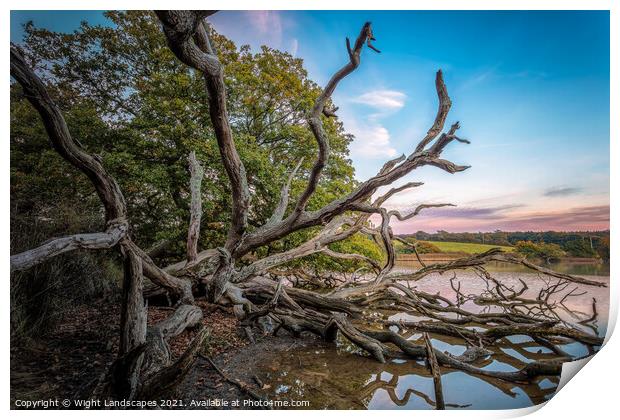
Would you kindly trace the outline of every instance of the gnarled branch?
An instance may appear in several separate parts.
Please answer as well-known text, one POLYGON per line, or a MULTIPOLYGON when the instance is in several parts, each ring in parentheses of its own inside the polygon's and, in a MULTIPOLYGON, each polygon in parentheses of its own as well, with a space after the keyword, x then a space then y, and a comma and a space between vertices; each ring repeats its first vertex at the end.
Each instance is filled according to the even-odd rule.
POLYGON ((127 233, 128 228, 126 220, 114 220, 108 223, 108 227, 105 232, 77 234, 50 240, 36 248, 13 255, 10 257, 11 272, 27 269, 57 255, 77 249, 106 249, 114 247, 127 233))
POLYGON ((189 66, 203 73, 208 96, 210 118, 213 126, 221 158, 229 179, 232 191, 232 220, 225 247, 230 250, 235 249, 245 232, 247 223, 247 215, 250 203, 250 196, 245 169, 235 145, 230 126, 226 103, 226 92, 221 62, 214 53, 206 30, 202 30, 197 33, 198 28, 202 28, 202 19, 210 14, 193 11, 156 11, 157 15, 162 23, 165 34, 170 48, 180 60, 189 66))
POLYGON ((297 216, 303 212, 310 198, 314 192, 317 186, 323 169, 327 163, 329 156, 329 140, 323 126, 321 116, 324 112, 327 103, 340 81, 350 74, 359 66, 361 53, 364 42, 368 41, 372 37, 371 26, 370 22, 366 22, 363 26, 352 49, 348 37, 346 43, 350 61, 346 64, 333 75, 315 102, 313 109, 308 119, 308 123, 317 142, 319 150, 317 159, 311 171, 310 177, 306 188, 297 201, 293 214, 297 216))

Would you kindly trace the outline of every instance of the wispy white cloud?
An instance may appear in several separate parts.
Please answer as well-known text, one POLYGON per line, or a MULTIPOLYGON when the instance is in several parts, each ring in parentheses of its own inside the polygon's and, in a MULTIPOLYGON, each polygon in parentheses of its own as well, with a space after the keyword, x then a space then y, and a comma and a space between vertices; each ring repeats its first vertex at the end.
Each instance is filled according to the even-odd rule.
POLYGON ((367 92, 353 99, 352 102, 363 104, 375 108, 380 109, 397 110, 403 107, 405 103, 406 96, 403 92, 392 90, 375 90, 373 91, 367 92))
POLYGON ((495 66, 482 72, 474 75, 466 80, 461 84, 460 89, 465 90, 474 87, 483 83, 492 77, 496 75, 496 71, 499 66, 495 66))
POLYGON ((406 95, 401 91, 383 89, 370 91, 349 99, 345 101, 341 118, 347 131, 354 135, 355 139, 350 147, 352 157, 361 158, 388 158, 396 156, 396 149, 392 146, 390 133, 380 120, 384 117, 399 110, 405 105, 406 95), (347 104, 361 104, 371 108, 372 112, 361 110, 346 112, 347 104))
POLYGON ((567 186, 557 186, 546 189, 543 194, 546 197, 562 197, 575 195, 583 193, 583 188, 572 186, 573 187, 567 186))
POLYGON ((350 147, 352 155, 367 158, 377 158, 394 157, 397 151, 390 145, 390 133, 385 127, 377 123, 369 124, 360 124, 354 119, 348 119, 344 121, 347 131, 354 135, 355 139, 350 147))
POLYGON ((293 16, 281 11, 256 11, 224 11, 211 16, 210 21, 216 30, 234 41, 238 46, 247 44, 256 49, 263 45, 282 50, 287 50, 292 52, 291 35, 290 31, 296 27, 296 22, 293 16))
POLYGON ((280 13, 277 11, 245 11, 249 22, 259 35, 264 35, 268 34, 272 37, 277 40, 279 45, 282 38, 283 27, 280 13))
POLYGON ((296 57, 298 50, 299 45, 298 40, 297 38, 293 38, 290 43, 289 49, 288 50, 294 58, 295 57, 296 57))

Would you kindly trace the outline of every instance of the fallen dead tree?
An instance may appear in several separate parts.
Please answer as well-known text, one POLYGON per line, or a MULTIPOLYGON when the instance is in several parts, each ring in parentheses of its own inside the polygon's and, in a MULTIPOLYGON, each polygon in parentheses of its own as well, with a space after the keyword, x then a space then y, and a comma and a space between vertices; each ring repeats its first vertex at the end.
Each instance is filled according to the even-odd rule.
MULTIPOLYGON (((392 357, 430 359, 434 373, 442 366, 497 380, 523 382, 539 375, 557 375, 569 356, 558 347, 558 340, 578 341, 592 347, 602 345, 602 339, 565 322, 553 313, 556 306, 575 293, 573 289, 556 299, 568 285, 605 286, 589 279, 554 272, 496 249, 443 264, 424 265, 416 273, 393 273, 395 259, 394 240, 416 247, 391 232, 390 219, 408 220, 428 208, 453 206, 449 203, 422 204, 406 215, 383 206, 395 194, 422 185, 418 182, 406 183, 377 196, 377 191, 398 181, 421 166, 432 166, 453 174, 468 169, 440 157, 445 148, 453 142, 470 143, 456 134, 460 127, 458 122, 443 130, 452 104, 441 71, 437 72, 435 82, 439 104, 437 114, 431 127, 410 153, 387 162, 375 176, 361 183, 351 192, 313 211, 307 208, 330 156, 329 139, 323 127, 323 119, 336 116, 331 97, 338 84, 359 67, 364 45, 377 52, 370 23, 365 23, 353 43, 346 38, 347 62, 333 75, 309 111, 307 120, 318 146, 318 153, 302 193, 293 199, 289 188, 301 165, 292 169, 271 216, 262 226, 250 227, 247 221, 252 202, 245 169, 237 151, 229 121, 223 70, 205 20, 212 12, 178 11, 156 11, 170 48, 178 59, 204 76, 211 122, 232 193, 231 221, 224 244, 217 249, 197 250, 201 216, 200 185, 204 171, 193 153, 189 156, 191 200, 186 259, 162 268, 133 241, 128 231, 124 198, 115 180, 107 173, 98 156, 89 154, 74 142, 62 115, 45 88, 14 46, 11 50, 11 73, 41 116, 53 147, 64 159, 90 177, 105 209, 107 230, 99 234, 76 235, 55 240, 10 258, 12 270, 21 270, 72 249, 118 247, 125 264, 119 357, 99 388, 100 395, 126 399, 152 397, 173 386, 189 368, 207 334, 202 330, 179 361, 172 361, 166 340, 199 324, 203 314, 194 304, 193 286, 203 286, 209 302, 233 306, 237 316, 248 326, 265 320, 274 325, 273 334, 285 329, 294 335, 310 332, 332 342, 341 335, 381 363, 392 357), (368 273, 342 281, 319 282, 329 290, 316 292, 297 287, 287 280, 286 265, 294 260, 320 253, 335 259, 357 259, 368 266, 368 273), (532 362, 513 372, 499 372, 476 367, 475 362, 489 353, 483 350, 506 336, 525 334, 557 355, 557 359, 532 362), (484 278, 488 286, 484 294, 467 295, 454 285, 456 300, 415 290, 410 285, 430 274, 473 270, 484 278), (485 264, 496 261, 518 264, 557 280, 534 298, 526 297, 527 283, 519 290, 501 283, 484 269, 485 264), (461 356, 442 353, 429 344, 416 344, 386 326, 459 338, 472 350, 461 356), (361 255, 336 253, 328 246, 357 234, 370 235, 384 248, 385 261, 375 261, 361 255), (144 277, 153 283, 147 294, 166 293, 175 307, 169 318, 147 329, 144 277), (258 259, 248 257, 263 246, 307 228, 321 228, 311 239, 296 247, 258 259), (426 319, 418 322, 389 322, 373 316, 378 310, 404 312, 426 319), (381 218, 381 225, 373 228, 368 220, 373 214, 381 218), (477 311, 463 308, 469 302, 482 309, 477 311), (469 329, 467 325, 477 325, 481 330, 469 329)), ((300 271, 293 273, 308 282, 307 274, 300 271)))
POLYGON ((205 337, 202 333, 197 335, 196 341, 181 360, 173 363, 166 340, 187 328, 196 326, 202 318, 202 312, 194 303, 189 280, 175 277, 160 269, 132 240, 128 232, 125 201, 117 183, 104 168, 99 157, 88 153, 73 139, 61 112, 52 99, 43 83, 28 66, 18 50, 11 46, 11 74, 22 87, 27 98, 40 114, 53 147, 64 159, 89 177, 105 209, 107 231, 99 234, 80 234, 60 239, 56 239, 33 250, 24 252, 11 258, 12 270, 25 269, 63 252, 67 252, 77 248, 109 248, 118 245, 124 259, 123 301, 121 313, 121 325, 119 355, 104 383, 98 387, 99 396, 130 399, 150 394, 155 387, 163 389, 177 380, 178 375, 172 373, 183 372, 187 369, 179 369, 178 363, 191 361, 205 337), (176 295, 178 299, 178 305, 169 318, 154 326, 147 328, 146 311, 143 296, 143 275, 148 276, 154 283, 176 295))

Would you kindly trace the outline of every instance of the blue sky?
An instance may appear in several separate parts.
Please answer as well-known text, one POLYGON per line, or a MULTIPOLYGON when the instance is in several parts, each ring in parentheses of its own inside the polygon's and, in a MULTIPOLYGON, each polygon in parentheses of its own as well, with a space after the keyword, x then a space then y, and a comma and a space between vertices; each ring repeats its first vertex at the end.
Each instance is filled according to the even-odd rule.
MULTIPOLYGON (((422 168, 401 181, 423 181, 426 185, 392 197, 387 206, 406 210, 420 203, 451 202, 459 207, 435 210, 405 223, 392 222, 396 232, 447 230, 451 231, 608 229, 609 225, 609 14, 605 11, 417 11, 397 12, 353 11, 223 11, 210 18, 215 28, 236 42, 257 48, 263 44, 287 51, 303 59, 312 79, 322 84, 347 60, 344 37, 355 38, 364 21, 371 20, 379 54, 365 48, 360 68, 341 83, 333 97, 346 129, 357 137, 350 150, 359 180, 372 176, 387 158, 410 152, 431 126, 438 105, 434 85, 435 71, 441 67, 453 104, 447 123, 461 121, 460 135, 472 141, 472 145, 452 144, 443 156, 459 164, 473 165, 467 172, 451 175, 434 168, 422 168)), ((54 30, 71 31, 82 21, 106 24, 101 12, 26 12, 11 12, 11 40, 19 42, 23 34, 21 24, 31 19, 38 25, 54 30)))

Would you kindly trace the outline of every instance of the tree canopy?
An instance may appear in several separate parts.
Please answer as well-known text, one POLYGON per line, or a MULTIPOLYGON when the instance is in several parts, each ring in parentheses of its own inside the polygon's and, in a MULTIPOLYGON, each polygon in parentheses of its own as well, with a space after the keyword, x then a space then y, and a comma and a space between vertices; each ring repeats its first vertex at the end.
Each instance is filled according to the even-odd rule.
MULTIPOLYGON (((182 253, 189 215, 189 174, 187 156, 193 149, 206 172, 202 185, 203 216, 200 248, 213 248, 223 239, 230 221, 230 188, 217 150, 202 76, 178 61, 168 47, 157 17, 150 11, 106 11, 112 26, 92 26, 86 22, 71 34, 53 32, 27 23, 25 41, 21 46, 26 56, 43 77, 64 114, 75 139, 90 151, 98 154, 110 172, 118 181, 127 201, 129 218, 137 243, 147 245, 166 243, 164 258, 178 257, 182 253)), ((252 197, 252 208, 248 218, 249 228, 262 225, 275 207, 281 187, 292 168, 302 161, 291 187, 291 196, 300 195, 317 152, 317 146, 305 119, 321 89, 308 76, 302 60, 287 53, 264 46, 257 52, 246 46, 237 47, 233 42, 211 30, 211 36, 224 69, 231 128, 248 175, 248 182, 252 197)), ((48 139, 35 111, 26 103, 16 83, 11 88, 11 197, 16 216, 14 226, 58 217, 60 206, 75 209, 73 220, 92 221, 100 208, 94 190, 85 177, 65 163, 48 145, 48 139)), ((318 208, 351 191, 356 184, 348 150, 352 137, 336 117, 324 121, 330 140, 330 159, 308 209, 318 208)), ((380 249, 371 241, 360 234, 338 247, 377 257, 380 249)), ((272 243, 263 254, 300 244, 314 232, 310 229, 272 243)), ((314 261, 329 265, 330 259, 311 257, 314 261)))

